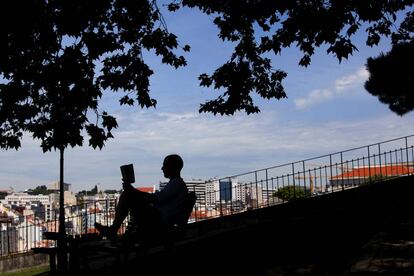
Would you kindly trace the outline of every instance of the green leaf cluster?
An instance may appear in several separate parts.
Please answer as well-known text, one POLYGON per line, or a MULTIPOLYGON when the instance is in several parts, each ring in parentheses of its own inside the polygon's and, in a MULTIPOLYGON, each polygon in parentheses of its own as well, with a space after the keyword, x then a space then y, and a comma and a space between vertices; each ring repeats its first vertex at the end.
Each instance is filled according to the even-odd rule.
POLYGON ((274 197, 277 197, 285 201, 290 201, 298 199, 305 198, 306 196, 305 188, 304 187, 298 186, 289 185, 280 188, 275 192, 273 194, 274 197))
POLYGON ((37 195, 41 194, 43 195, 47 195, 53 192, 49 190, 48 190, 46 186, 44 185, 39 186, 35 187, 37 188, 31 189, 27 192, 32 195, 37 195))

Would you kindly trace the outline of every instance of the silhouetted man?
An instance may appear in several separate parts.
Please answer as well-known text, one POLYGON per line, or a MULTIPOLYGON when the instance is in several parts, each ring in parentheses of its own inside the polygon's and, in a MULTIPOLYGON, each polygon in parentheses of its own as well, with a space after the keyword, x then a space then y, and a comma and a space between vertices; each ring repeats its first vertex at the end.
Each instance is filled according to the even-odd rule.
POLYGON ((170 179, 164 189, 153 194, 140 191, 136 189, 129 183, 123 179, 123 188, 124 190, 120 196, 113 223, 111 226, 104 226, 98 223, 95 224, 96 229, 103 235, 110 239, 114 239, 121 225, 129 213, 134 217, 135 222, 138 226, 145 225, 167 225, 171 224, 180 211, 184 203, 188 190, 185 183, 181 177, 181 170, 183 167, 183 160, 179 155, 174 154, 165 157, 162 168, 165 177, 170 179))

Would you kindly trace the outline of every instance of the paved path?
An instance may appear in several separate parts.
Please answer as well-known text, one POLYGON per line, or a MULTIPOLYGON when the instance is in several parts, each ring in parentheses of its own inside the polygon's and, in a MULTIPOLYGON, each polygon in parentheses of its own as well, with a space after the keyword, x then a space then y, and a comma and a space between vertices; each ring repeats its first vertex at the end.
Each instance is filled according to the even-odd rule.
POLYGON ((333 268, 328 262, 323 262, 315 263, 305 259, 303 263, 296 263, 293 259, 289 262, 283 265, 277 265, 267 270, 263 275, 270 276, 292 276, 313 275, 335 276, 339 275, 344 276, 361 276, 366 275, 371 276, 382 275, 391 275, 414 276, 414 218, 405 219, 393 218, 387 222, 370 238, 361 247, 350 254, 351 258, 339 260, 333 268))
POLYGON ((405 219, 396 223, 389 223, 383 231, 379 232, 371 238, 371 240, 362 247, 360 256, 353 261, 349 270, 344 275, 414 275, 414 219, 405 219))

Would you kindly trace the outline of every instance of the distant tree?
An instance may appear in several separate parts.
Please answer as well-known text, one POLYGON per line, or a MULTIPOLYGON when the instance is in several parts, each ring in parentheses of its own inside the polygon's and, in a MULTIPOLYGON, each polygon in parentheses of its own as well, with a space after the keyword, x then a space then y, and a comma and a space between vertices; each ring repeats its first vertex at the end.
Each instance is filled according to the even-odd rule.
POLYGON ((80 196, 89 196, 96 195, 98 192, 98 188, 96 184, 91 190, 85 190, 79 191, 77 195, 80 196))
POLYGON ((283 200, 288 201, 304 198, 306 197, 306 195, 304 187, 298 186, 288 185, 290 186, 285 186, 281 188, 280 188, 275 192, 273 194, 274 197, 277 197, 283 200))
MULTIPOLYGON (((366 90, 371 94, 377 97, 380 102, 388 105, 391 110, 399 115, 403 115, 413 110, 414 106, 414 41, 409 42, 405 42, 394 45, 391 51, 374 58, 369 58, 367 62, 367 68, 370 74, 370 76, 365 85, 366 90)), ((414 26, 414 19, 412 22, 412 26, 414 26)))
POLYGON ((38 186, 34 189, 30 189, 28 192, 29 194, 34 195, 38 195, 40 194, 47 195, 51 193, 51 191, 47 189, 48 188, 44 185, 40 185, 42 186, 38 186))
POLYGON ((94 189, 93 187, 89 193, 89 195, 96 195, 98 192, 98 188, 96 184, 94 187, 94 189))
POLYGON ((118 191, 114 189, 108 189, 103 191, 105 192, 103 193, 110 194, 115 194, 119 192, 120 191, 118 191))
POLYGON ((87 191, 85 190, 81 190, 83 191, 79 191, 77 194, 78 197, 82 197, 87 195, 87 191))

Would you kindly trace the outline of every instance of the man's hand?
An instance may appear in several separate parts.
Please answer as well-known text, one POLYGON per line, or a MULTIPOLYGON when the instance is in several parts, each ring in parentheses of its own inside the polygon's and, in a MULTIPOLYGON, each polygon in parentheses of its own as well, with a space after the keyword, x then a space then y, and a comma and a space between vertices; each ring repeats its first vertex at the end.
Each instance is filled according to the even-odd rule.
POLYGON ((133 188, 131 184, 131 183, 128 182, 123 179, 122 180, 122 184, 123 190, 125 190, 133 188))

